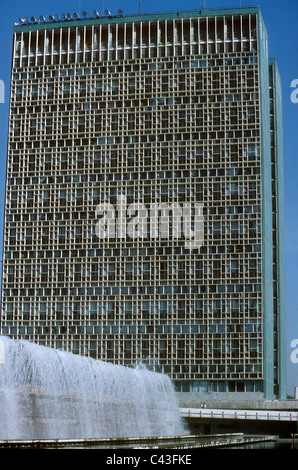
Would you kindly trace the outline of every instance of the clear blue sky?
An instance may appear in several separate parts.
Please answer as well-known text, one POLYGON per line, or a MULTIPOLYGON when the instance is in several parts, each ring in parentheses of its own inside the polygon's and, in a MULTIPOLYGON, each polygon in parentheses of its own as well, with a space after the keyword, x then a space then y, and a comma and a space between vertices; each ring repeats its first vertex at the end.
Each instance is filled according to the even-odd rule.
MULTIPOLYGON (((205 2, 192 0, 165 0, 161 1, 153 0, 141 0, 141 13, 152 13, 200 9, 204 2, 207 9, 259 5, 267 27, 269 42, 269 55, 276 58, 281 73, 283 92, 284 161, 285 171, 285 205, 286 253, 287 337, 288 389, 288 393, 293 394, 293 388, 298 385, 298 364, 292 364, 290 360, 291 341, 298 338, 298 247, 297 243, 298 235, 297 200, 298 192, 298 157, 297 153, 298 123, 298 104, 292 103, 290 98, 292 90, 291 85, 292 80, 298 79, 298 0, 261 0, 257 1, 245 0, 206 0, 205 2)), ((0 33, 1 45, 0 54, 0 79, 4 81, 6 89, 5 103, 0 105, 0 250, 2 258, 2 242, 5 186, 5 178, 7 143, 9 100, 9 92, 12 46, 12 32, 14 23, 20 18, 43 15, 80 12, 86 10, 90 16, 95 9, 101 12, 105 9, 110 10, 115 15, 120 7, 126 14, 139 13, 139 0, 103 0, 99 1, 91 0, 48 0, 44 1, 36 0, 12 0, 6 1, 0 0, 0 33)))

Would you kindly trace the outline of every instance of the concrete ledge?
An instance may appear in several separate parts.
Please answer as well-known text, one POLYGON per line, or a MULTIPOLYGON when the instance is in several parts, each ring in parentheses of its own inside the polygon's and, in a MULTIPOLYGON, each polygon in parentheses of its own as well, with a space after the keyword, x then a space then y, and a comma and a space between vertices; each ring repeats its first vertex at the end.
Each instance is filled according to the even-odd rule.
POLYGON ((189 393, 177 392, 177 396, 180 408, 201 408, 201 403, 206 402, 207 408, 232 409, 242 409, 271 410, 298 411, 298 400, 266 400, 261 397, 256 397, 254 393, 250 398, 239 393, 230 394, 226 393, 189 393))
POLYGON ((142 448, 146 449, 155 448, 178 449, 185 448, 190 449, 240 445, 251 443, 273 441, 277 440, 276 436, 246 436, 242 433, 234 433, 232 434, 196 435, 188 436, 160 437, 151 438, 97 439, 78 439, 70 440, 66 439, 48 440, 5 440, 0 441, 0 448, 57 448, 96 448, 107 449, 142 448))

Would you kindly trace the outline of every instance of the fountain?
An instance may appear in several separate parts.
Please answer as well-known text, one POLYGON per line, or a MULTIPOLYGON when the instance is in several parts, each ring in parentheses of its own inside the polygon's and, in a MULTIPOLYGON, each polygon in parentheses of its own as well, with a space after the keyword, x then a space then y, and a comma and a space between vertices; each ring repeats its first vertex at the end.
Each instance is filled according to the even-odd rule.
POLYGON ((112 364, 39 345, 23 340, 15 340, 2 336, 0 341, 4 347, 5 357, 0 363, 0 440, 19 439, 73 439, 171 436, 182 435, 184 431, 173 385, 169 377, 158 373, 152 372, 141 366, 134 369, 112 364))

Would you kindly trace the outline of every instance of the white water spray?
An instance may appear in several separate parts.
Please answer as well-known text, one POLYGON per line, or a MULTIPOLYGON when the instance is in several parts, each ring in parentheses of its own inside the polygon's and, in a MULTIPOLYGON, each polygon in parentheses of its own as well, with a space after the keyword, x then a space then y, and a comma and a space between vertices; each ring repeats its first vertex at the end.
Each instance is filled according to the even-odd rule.
POLYGON ((5 359, 0 365, 0 439, 55 439, 133 437, 173 436, 184 434, 174 388, 169 377, 162 374, 151 372, 142 367, 134 369, 116 365, 35 344, 28 341, 16 340, 1 336, 0 341, 4 343, 5 359))

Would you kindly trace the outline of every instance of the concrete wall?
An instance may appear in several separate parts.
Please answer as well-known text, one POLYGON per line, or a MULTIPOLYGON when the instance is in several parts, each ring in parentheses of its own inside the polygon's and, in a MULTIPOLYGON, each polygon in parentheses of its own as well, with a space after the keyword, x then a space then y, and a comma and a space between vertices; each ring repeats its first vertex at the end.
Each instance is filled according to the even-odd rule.
POLYGON ((206 406, 209 408, 220 409, 251 409, 286 410, 298 410, 298 400, 270 400, 264 399, 263 394, 253 393, 187 393, 179 392, 177 394, 180 407, 200 408, 202 402, 206 402, 206 406))
POLYGON ((190 434, 214 434, 237 433, 243 433, 247 435, 271 435, 278 436, 281 438, 290 438, 292 433, 293 434, 297 433, 297 422, 272 422, 260 421, 224 420, 205 420, 204 422, 200 421, 195 422, 195 421, 188 423, 190 434))

